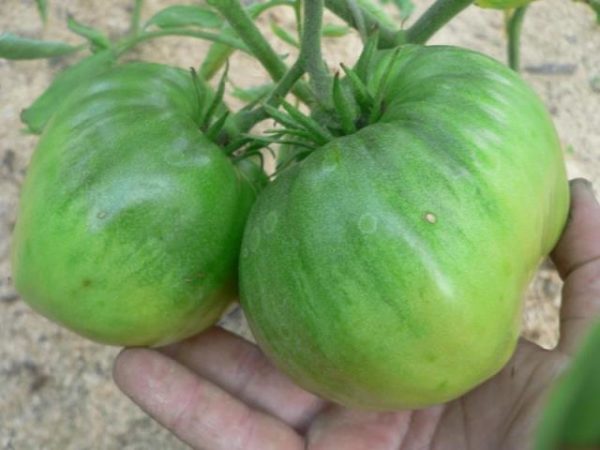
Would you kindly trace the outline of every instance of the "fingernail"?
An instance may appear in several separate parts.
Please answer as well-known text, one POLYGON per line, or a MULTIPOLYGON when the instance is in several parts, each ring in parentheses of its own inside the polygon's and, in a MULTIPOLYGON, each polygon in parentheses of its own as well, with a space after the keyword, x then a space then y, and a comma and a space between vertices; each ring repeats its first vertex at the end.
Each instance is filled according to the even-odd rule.
POLYGON ((594 190, 594 187, 591 181, 584 178, 577 178, 570 181, 571 189, 581 189, 585 192, 592 198, 593 198, 597 204, 598 200, 594 190))

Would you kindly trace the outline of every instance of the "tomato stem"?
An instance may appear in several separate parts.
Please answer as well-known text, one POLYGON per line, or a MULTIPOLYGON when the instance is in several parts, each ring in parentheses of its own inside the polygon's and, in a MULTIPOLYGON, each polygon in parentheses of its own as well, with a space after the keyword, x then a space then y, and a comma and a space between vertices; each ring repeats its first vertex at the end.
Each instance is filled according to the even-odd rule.
MULTIPOLYGON (((392 28, 378 20, 374 15, 359 6, 358 7, 361 13, 362 19, 364 22, 364 27, 367 31, 377 29, 380 36, 379 44, 380 48, 391 48, 396 46, 402 42, 403 32, 400 30, 392 28)), ((355 15, 352 7, 347 0, 325 0, 325 4, 328 9, 343 20, 350 26, 358 30, 361 28, 361 24, 357 23, 355 15)))
MULTIPOLYGON (((283 99, 294 86, 304 73, 308 72, 311 77, 311 81, 316 97, 310 92, 315 100, 311 101, 313 105, 321 103, 326 105, 330 103, 331 92, 330 85, 331 78, 322 59, 321 48, 321 33, 324 4, 323 0, 305 0, 303 4, 304 8, 300 52, 296 61, 293 65, 281 78, 265 102, 266 107, 275 108, 280 105, 283 99)), ((232 118, 235 123, 235 128, 242 132, 247 131, 260 121, 270 117, 264 106, 250 111, 242 111, 232 118)))
POLYGON ((455 16, 471 4, 473 3, 473 0, 437 0, 405 33, 405 42, 410 43, 423 44, 441 28, 455 16))
MULTIPOLYGON (((239 0, 208 0, 209 4, 219 11, 246 45, 250 51, 259 61, 274 81, 278 81, 284 76, 288 69, 286 65, 264 37, 246 10, 244 9, 239 0)), ((312 94, 308 88, 304 85, 299 84, 295 87, 294 92, 304 103, 312 103, 312 94)))
POLYGON ((506 22, 506 29, 508 37, 507 53, 509 66, 515 71, 519 71, 520 61, 520 38, 523 21, 528 5, 525 5, 514 10, 506 22))
POLYGON ((140 23, 141 11, 143 6, 144 0, 135 0, 133 11, 131 16, 130 31, 133 35, 137 35, 140 30, 140 23))
MULTIPOLYGON (((206 80, 210 80, 223 66, 235 49, 222 43, 214 43, 208 51, 200 69, 200 75, 206 80)), ((272 8, 280 6, 284 6, 293 7, 295 11, 297 8, 297 1, 293 0, 271 0, 264 3, 258 3, 247 6, 247 11, 251 18, 255 19, 265 12, 272 8)), ((228 23, 221 29, 222 33, 235 34, 235 32, 228 23)))
POLYGON ((310 76, 311 85, 321 102, 327 106, 331 104, 331 77, 322 58, 321 45, 321 38, 322 20, 324 8, 324 0, 304 0, 304 21, 302 29, 302 33, 299 59, 310 76))

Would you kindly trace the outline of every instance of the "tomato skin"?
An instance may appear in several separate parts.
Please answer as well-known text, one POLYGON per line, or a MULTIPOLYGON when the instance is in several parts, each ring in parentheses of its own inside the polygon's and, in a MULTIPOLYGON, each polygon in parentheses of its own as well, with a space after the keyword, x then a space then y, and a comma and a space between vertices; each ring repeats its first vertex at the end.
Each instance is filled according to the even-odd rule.
POLYGON ((323 397, 350 407, 383 410, 423 407, 452 400, 498 372, 510 357, 518 339, 523 292, 542 257, 552 249, 565 223, 568 207, 568 185, 560 146, 551 120, 541 102, 513 71, 483 55, 457 48, 407 46, 397 53, 385 51, 371 71, 370 87, 373 95, 383 89, 384 113, 378 122, 348 136, 333 140, 281 175, 264 190, 251 212, 243 239, 240 268, 241 302, 258 343, 277 365, 301 386, 323 397))
POLYGON ((214 323, 236 294, 236 267, 244 222, 255 195, 252 185, 215 144, 205 137, 196 124, 199 108, 190 74, 182 70, 156 64, 132 63, 117 68, 91 81, 68 97, 47 125, 32 160, 23 189, 12 249, 13 276, 17 289, 32 307, 51 319, 93 340, 116 345, 164 345, 194 334, 214 323))

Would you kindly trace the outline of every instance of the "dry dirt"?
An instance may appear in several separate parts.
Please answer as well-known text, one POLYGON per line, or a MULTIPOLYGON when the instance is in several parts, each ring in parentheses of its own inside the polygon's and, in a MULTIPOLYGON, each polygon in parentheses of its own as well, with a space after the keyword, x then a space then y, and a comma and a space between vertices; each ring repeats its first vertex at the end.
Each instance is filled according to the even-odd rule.
MULTIPOLYGON (((19 187, 37 139, 22 132, 18 113, 33 101, 49 83, 53 75, 76 58, 13 62, 0 60, 0 449, 112 449, 185 448, 120 394, 111 381, 111 366, 118 349, 94 344, 58 327, 31 311, 18 297, 11 285, 8 255, 19 187)), ((539 94, 551 112, 566 150, 570 176, 586 176, 600 187, 600 31, 593 14, 582 5, 563 0, 539 0, 531 8, 524 25, 522 55, 523 75, 539 94)), ((65 31, 66 16, 69 12, 82 22, 103 28, 114 38, 126 31, 132 0, 50 0, 49 23, 43 28, 37 15, 33 0, 1 0, 0 5, 0 31, 10 31, 29 37, 62 39, 77 43, 77 38, 65 31)), ((432 40, 436 43, 456 44, 476 49, 503 60, 505 42, 502 30, 502 13, 472 7, 456 19, 432 40)), ((560 285, 551 267, 545 264, 529 292, 524 317, 524 335, 550 348, 557 340, 557 311, 560 300, 560 285)), ((204 44, 181 38, 169 38, 143 45, 133 57, 190 67, 200 61, 206 49, 204 44)), ((329 40, 324 44, 327 60, 332 68, 354 59, 359 48, 357 38, 343 40, 329 40)), ((255 85, 265 81, 265 73, 246 57, 237 56, 233 61, 230 74, 237 85, 255 85)), ((145 17, 174 1, 149 0, 144 12, 145 17)), ((238 313, 228 319, 228 326, 245 333, 243 319, 238 313)), ((284 25, 291 20, 279 10, 267 17, 284 25)), ((419 0, 416 14, 431 2, 419 0)), ((283 45, 277 44, 282 53, 290 51, 283 45)))

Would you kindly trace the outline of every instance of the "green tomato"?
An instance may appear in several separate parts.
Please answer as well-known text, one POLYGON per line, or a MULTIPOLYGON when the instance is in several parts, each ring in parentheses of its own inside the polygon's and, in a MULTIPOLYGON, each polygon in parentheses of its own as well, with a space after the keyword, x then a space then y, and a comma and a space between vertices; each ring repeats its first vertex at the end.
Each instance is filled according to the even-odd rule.
MULTIPOLYGON (((93 340, 116 345, 163 345, 192 335, 213 324, 236 294, 237 259, 246 216, 255 197, 255 187, 247 175, 247 168, 238 169, 197 127, 201 108, 190 74, 182 70, 157 64, 133 63, 115 68, 87 82, 68 97, 47 124, 31 163, 23 189, 12 254, 13 276, 17 289, 32 307, 49 318, 93 340)), ((212 96, 205 87, 200 87, 208 102, 212 96)))
POLYGON ((350 407, 384 410, 423 407, 452 400, 497 373, 513 353, 519 334, 523 293, 541 259, 552 249, 564 226, 568 209, 568 186, 560 144, 548 113, 534 92, 512 71, 486 56, 459 48, 406 46, 397 53, 384 51, 369 72, 371 95, 380 94, 385 109, 379 120, 353 134, 334 139, 282 174, 262 192, 250 215, 242 242, 240 269, 242 305, 259 344, 275 363, 301 386, 321 396, 350 407))

